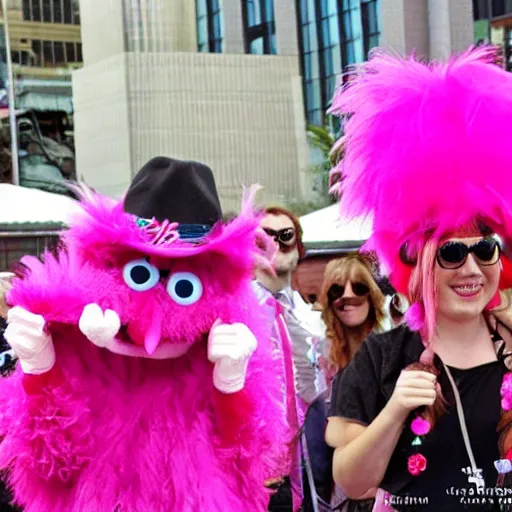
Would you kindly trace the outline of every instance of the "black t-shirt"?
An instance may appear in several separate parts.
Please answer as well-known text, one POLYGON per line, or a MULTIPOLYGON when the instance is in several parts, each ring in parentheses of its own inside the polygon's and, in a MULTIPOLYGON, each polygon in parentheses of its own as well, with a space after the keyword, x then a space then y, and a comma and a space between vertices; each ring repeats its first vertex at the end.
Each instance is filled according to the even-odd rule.
MULTIPOLYGON (((413 448, 412 443, 415 437, 409 428, 413 415, 408 419, 388 466, 380 487, 392 495, 392 507, 399 511, 416 512, 500 511, 498 502, 507 491, 495 489, 498 475, 493 462, 499 459, 497 426, 501 415, 500 390, 503 376, 507 370, 502 360, 463 370, 449 367, 460 394, 472 448, 477 466, 482 470, 486 485, 485 495, 477 494, 475 485, 470 483, 464 471, 470 464, 456 411, 453 391, 440 361, 436 359, 436 365, 441 372, 439 380, 447 406, 447 411, 437 422, 432 432, 425 437, 421 448, 413 448), (407 470, 407 458, 417 451, 427 458, 427 469, 415 478, 407 470)), ((353 360, 337 380, 333 392, 332 415, 356 421, 366 425, 370 424, 381 411, 392 394, 401 370, 413 362, 417 362, 424 347, 418 334, 410 331, 405 325, 386 333, 371 335, 361 347, 353 360)))

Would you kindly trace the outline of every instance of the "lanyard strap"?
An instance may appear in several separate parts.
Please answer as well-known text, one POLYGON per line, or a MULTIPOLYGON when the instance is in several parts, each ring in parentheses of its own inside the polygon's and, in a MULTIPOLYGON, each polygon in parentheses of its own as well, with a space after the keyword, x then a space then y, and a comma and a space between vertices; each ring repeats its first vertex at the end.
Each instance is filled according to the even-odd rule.
POLYGON ((443 366, 445 370, 453 390, 456 404, 456 408, 464 442, 473 472, 476 476, 478 470, 472 449, 468 432, 463 408, 459 392, 455 382, 451 373, 448 367, 447 367, 443 361, 443 366))

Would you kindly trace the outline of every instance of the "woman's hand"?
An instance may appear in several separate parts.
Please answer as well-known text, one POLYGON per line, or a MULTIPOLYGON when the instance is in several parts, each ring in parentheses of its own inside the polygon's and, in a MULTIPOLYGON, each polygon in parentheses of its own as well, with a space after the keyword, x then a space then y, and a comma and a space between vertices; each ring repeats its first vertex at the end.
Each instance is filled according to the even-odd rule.
POLYGON ((398 418, 403 422, 411 411, 422 406, 432 406, 437 396, 436 386, 437 380, 436 376, 431 373, 425 371, 403 370, 398 379, 393 393, 385 409, 394 417, 398 418))

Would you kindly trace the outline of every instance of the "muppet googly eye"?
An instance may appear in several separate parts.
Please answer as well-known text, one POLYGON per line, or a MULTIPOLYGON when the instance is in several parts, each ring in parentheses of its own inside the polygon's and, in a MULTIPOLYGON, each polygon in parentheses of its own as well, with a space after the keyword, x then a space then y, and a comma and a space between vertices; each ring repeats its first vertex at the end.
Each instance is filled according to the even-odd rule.
POLYGON ((123 277, 125 282, 132 290, 141 292, 149 290, 158 284, 160 278, 160 274, 158 269, 143 259, 139 259, 130 262, 125 265, 123 271, 123 277))
POLYGON ((177 272, 170 277, 167 286, 167 290, 169 295, 177 304, 185 306, 191 305, 197 302, 201 297, 203 293, 203 287, 200 279, 195 274, 188 272, 177 272))

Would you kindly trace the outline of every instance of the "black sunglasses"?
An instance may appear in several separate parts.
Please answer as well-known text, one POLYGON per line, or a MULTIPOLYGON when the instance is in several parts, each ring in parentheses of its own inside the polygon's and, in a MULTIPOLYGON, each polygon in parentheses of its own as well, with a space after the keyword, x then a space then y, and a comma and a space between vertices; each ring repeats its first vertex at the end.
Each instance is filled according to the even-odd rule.
MULTIPOLYGON (((344 296, 345 292, 345 285, 333 284, 329 289, 327 295, 329 303, 332 303, 338 299, 344 296)), ((351 287, 354 294, 359 297, 365 297, 370 291, 370 289, 365 283, 351 283, 351 287)))
POLYGON ((447 242, 440 247, 437 252, 437 261, 440 266, 445 269, 458 269, 464 265, 470 252, 474 255, 477 264, 481 266, 490 266, 495 264, 499 261, 500 255, 500 246, 497 240, 493 238, 485 238, 474 244, 469 246, 461 242, 447 242))
POLYGON ((269 228, 263 228, 266 234, 273 238, 279 245, 282 252, 286 252, 291 250, 295 247, 296 243, 295 228, 287 228, 276 231, 269 228))

